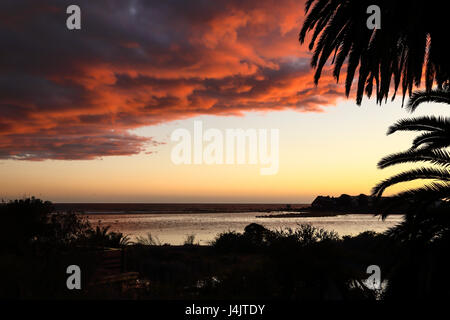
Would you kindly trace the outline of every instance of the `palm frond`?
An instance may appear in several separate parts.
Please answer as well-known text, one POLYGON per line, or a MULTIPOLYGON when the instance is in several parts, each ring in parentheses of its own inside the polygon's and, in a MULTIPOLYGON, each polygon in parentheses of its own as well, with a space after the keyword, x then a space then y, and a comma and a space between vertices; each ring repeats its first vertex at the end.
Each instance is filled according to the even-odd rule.
POLYGON ((445 199, 449 198, 450 194, 450 183, 432 183, 419 188, 414 189, 410 189, 402 192, 395 195, 394 198, 403 199, 408 199, 413 200, 416 202, 425 202, 430 203, 441 199, 445 199))
POLYGON ((389 187, 396 184, 420 179, 432 179, 444 181, 450 181, 450 172, 449 170, 433 168, 419 168, 403 172, 386 179, 375 186, 372 190, 372 195, 374 196, 381 197, 385 190, 389 187))
POLYGON ((374 89, 373 81, 376 85, 376 96, 377 104, 387 100, 390 90, 394 89, 393 99, 400 86, 403 93, 403 101, 407 93, 411 97, 413 86, 420 87, 424 75, 426 92, 431 93, 434 83, 441 87, 450 80, 450 66, 445 50, 448 40, 448 33, 435 21, 445 21, 446 15, 445 10, 433 10, 438 4, 437 0, 422 1, 416 0, 402 0, 400 5, 398 1, 384 0, 361 0, 357 1, 339 0, 308 0, 305 5, 306 16, 299 34, 299 41, 303 44, 308 33, 312 33, 309 49, 313 51, 311 64, 316 70, 313 80, 317 83, 321 76, 323 67, 329 59, 334 66, 333 75, 339 82, 339 75, 345 61, 347 61, 346 94, 349 95, 357 69, 359 73, 357 82, 356 103, 361 104, 364 93, 369 97, 374 89), (366 27, 367 7, 374 4, 381 8, 383 16, 383 28, 378 30, 370 30, 366 27))
POLYGON ((421 117, 415 118, 402 119, 398 121, 393 125, 388 128, 387 135, 389 135, 397 131, 439 131, 443 132, 445 131, 450 133, 450 118, 439 117, 431 116, 425 116, 421 117))
POLYGON ((395 153, 387 156, 382 159, 378 162, 378 168, 382 169, 393 165, 405 163, 418 162, 428 162, 432 164, 439 165, 446 167, 450 165, 450 154, 447 150, 441 149, 434 150, 430 149, 411 149, 404 152, 395 153))
POLYGON ((437 149, 444 148, 450 146, 450 129, 449 132, 427 132, 420 135, 414 139, 412 144, 412 148, 415 149, 422 147, 426 149, 437 149))
POLYGON ((406 109, 410 111, 410 112, 414 112, 420 104, 428 102, 441 103, 445 103, 450 104, 450 91, 445 89, 435 89, 437 90, 425 91, 417 91, 413 93, 406 106, 406 109))

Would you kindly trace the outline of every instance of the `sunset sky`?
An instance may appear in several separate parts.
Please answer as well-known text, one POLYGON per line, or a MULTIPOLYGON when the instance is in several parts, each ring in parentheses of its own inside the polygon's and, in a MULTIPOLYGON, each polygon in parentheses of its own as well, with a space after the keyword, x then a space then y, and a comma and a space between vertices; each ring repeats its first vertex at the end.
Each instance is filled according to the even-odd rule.
MULTIPOLYGON (((349 100, 343 95, 343 83, 337 83, 326 71, 316 88, 314 84, 308 48, 299 44, 298 35, 304 16, 304 1, 292 0, 142 1, 136 0, 60 1, 2 0, 0 8, 0 198, 9 199, 32 195, 56 202, 259 202, 308 203, 318 194, 331 195, 369 193, 375 183, 403 167, 378 170, 375 165, 382 156, 409 148, 412 134, 385 135, 388 126, 404 116, 412 116, 401 108, 401 98, 380 106, 365 98, 361 106, 356 106, 352 90, 349 100), (174 165, 169 155, 174 145, 169 136, 177 127, 192 130, 194 120, 202 120, 205 128, 280 129, 279 171, 276 175, 264 176, 259 174, 260 165, 174 165), (82 30, 70 32, 66 27, 66 7, 70 4, 79 4, 82 14, 82 30)), ((434 113, 446 115, 450 112, 444 106, 424 104, 414 115, 434 113)))

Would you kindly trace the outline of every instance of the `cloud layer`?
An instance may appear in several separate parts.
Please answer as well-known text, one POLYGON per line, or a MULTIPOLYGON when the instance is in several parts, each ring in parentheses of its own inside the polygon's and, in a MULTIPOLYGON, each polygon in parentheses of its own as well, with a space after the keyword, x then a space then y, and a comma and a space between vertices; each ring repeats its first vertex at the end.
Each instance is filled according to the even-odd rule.
POLYGON ((296 0, 276 0, 158 1, 121 0, 77 1, 82 11, 82 31, 70 31, 65 27, 66 7, 72 2, 57 0, 29 1, 5 0, 0 3, 0 134, 0 158, 36 160, 51 159, 92 159, 103 156, 136 154, 160 143, 151 138, 141 137, 128 133, 131 129, 199 115, 240 115, 244 111, 269 111, 289 108, 306 112, 322 111, 321 107, 335 102, 342 94, 341 89, 325 74, 319 87, 314 87, 307 49, 298 45, 297 36, 303 17, 303 2, 296 0))

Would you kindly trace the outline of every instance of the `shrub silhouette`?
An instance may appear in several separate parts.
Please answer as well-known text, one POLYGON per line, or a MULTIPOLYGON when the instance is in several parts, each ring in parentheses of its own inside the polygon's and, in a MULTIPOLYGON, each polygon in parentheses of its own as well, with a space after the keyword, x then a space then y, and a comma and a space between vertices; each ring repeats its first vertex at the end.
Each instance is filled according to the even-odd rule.
POLYGON ((5 226, 7 226, 0 235, 0 245, 3 251, 22 251, 34 241, 35 241, 46 232, 48 223, 49 214, 53 211, 53 207, 51 203, 47 201, 43 201, 34 197, 30 198, 5 202, 0 203, 0 216, 5 226))
POLYGON ((259 224, 253 223, 245 227, 244 233, 239 233, 231 231, 219 234, 212 243, 213 247, 220 251, 249 251, 267 249, 278 247, 295 247, 304 246, 321 241, 338 241, 339 237, 335 232, 325 230, 321 228, 317 228, 308 224, 299 224, 296 229, 288 228, 272 231, 259 224))
POLYGON ((9 252, 23 252, 32 248, 41 247, 65 248, 73 246, 104 247, 118 247, 123 246, 129 243, 129 238, 121 233, 111 232, 108 226, 104 227, 100 226, 93 228, 87 219, 73 212, 54 212, 54 208, 51 202, 38 199, 33 197, 29 198, 0 203, 0 216, 7 227, 0 235, 0 247, 2 251, 9 252))

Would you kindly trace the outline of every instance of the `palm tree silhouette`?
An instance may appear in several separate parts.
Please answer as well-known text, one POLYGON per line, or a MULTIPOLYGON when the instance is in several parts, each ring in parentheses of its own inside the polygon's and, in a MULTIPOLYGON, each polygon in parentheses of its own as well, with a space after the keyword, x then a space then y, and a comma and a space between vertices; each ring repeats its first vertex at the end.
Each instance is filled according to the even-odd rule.
POLYGON ((314 79, 317 84, 327 61, 331 58, 334 65, 333 75, 338 82, 342 66, 347 62, 345 89, 348 97, 357 70, 359 65, 359 75, 357 85, 356 101, 359 106, 365 93, 369 98, 375 89, 377 103, 387 100, 392 80, 394 92, 392 99, 394 99, 398 89, 401 85, 404 100, 406 93, 411 96, 413 86, 420 87, 422 76, 425 77, 425 92, 430 93, 435 82, 439 89, 450 79, 450 61, 447 50, 448 34, 442 23, 448 19, 446 10, 441 10, 439 1, 433 0, 424 1, 412 0, 308 0, 305 7, 306 16, 298 39, 303 44, 310 32, 309 49, 313 51, 311 65, 316 69, 314 79), (369 16, 366 11, 369 5, 378 5, 381 10, 381 29, 370 30, 366 25, 369 16))
MULTIPOLYGON (((345 94, 348 98, 354 82, 356 83, 356 104, 361 105, 364 94, 369 98, 375 92, 377 104, 386 101, 393 88, 392 101, 401 88, 404 101, 407 94, 410 98, 406 107, 412 112, 424 102, 450 103, 450 63, 448 47, 448 29, 444 25, 448 18, 448 10, 443 10, 438 0, 307 0, 305 8, 306 16, 299 37, 300 43, 308 42, 312 54, 311 65, 315 70, 314 81, 317 85, 327 62, 331 60, 333 76, 338 83, 342 68, 346 64, 345 94), (370 30, 366 25, 368 16, 366 9, 371 5, 377 5, 381 10, 381 29, 370 30), (413 87, 421 88, 423 77, 425 90, 413 92, 413 87)), ((402 120, 390 127, 388 134, 400 131, 416 131, 420 133, 414 140, 409 150, 387 156, 378 163, 380 169, 403 163, 427 163, 431 165, 405 171, 386 179, 373 188, 373 195, 380 200, 382 219, 394 211, 406 213, 404 222, 388 231, 391 239, 404 241, 397 263, 394 263, 390 271, 388 287, 383 295, 385 299, 393 298, 448 297, 448 284, 445 280, 449 265, 444 258, 450 247, 450 218, 448 214, 450 199, 450 153, 447 149, 450 145, 450 119, 430 116, 402 120), (389 198, 381 198, 386 189, 399 183, 423 179, 432 181, 427 184, 401 192, 389 198)))
MULTIPOLYGON (((389 128, 387 134, 391 134, 398 131, 417 131, 424 132, 415 138, 410 149, 405 151, 389 155, 379 161, 378 167, 382 169, 388 167, 398 164, 424 162, 432 164, 434 166, 413 169, 395 175, 377 184, 372 190, 372 194, 377 197, 381 197, 386 189, 396 184, 421 179, 433 180, 433 182, 418 188, 404 191, 393 196, 392 203, 401 202, 407 202, 414 203, 417 209, 417 204, 428 205, 439 200, 450 199, 450 152, 446 149, 450 144, 450 119, 441 117, 429 116, 425 116, 417 118, 400 120, 389 128)), ((417 100, 408 102, 409 108, 415 108, 418 101, 426 101, 416 95, 417 100)), ((387 214, 387 210, 382 213, 383 219, 387 214)))
MULTIPOLYGON (((390 89, 394 89, 392 100, 401 87, 404 99, 407 93, 411 98, 406 106, 411 112, 424 102, 450 103, 450 66, 446 46, 448 35, 441 23, 447 19, 445 10, 441 10, 437 1, 401 0, 396 1, 386 0, 307 0, 305 6, 306 16, 298 38, 301 43, 306 42, 308 33, 309 50, 313 50, 311 64, 315 69, 314 82, 318 83, 325 65, 329 58, 334 66, 333 75, 338 82, 343 65, 347 65, 346 71, 345 90, 348 97, 358 69, 356 100, 357 104, 361 104, 364 93, 369 97, 375 90, 377 103, 387 100, 390 89), (381 11, 381 29, 369 29, 366 24, 368 19, 367 8, 371 5, 377 5, 381 11), (413 86, 420 87, 423 76, 425 80, 425 90, 412 93, 413 86)), ((398 174, 379 183, 373 190, 373 194, 380 198, 386 188, 398 183, 422 179, 433 180, 433 182, 422 187, 405 191, 394 196, 391 203, 421 203, 425 205, 450 196, 450 154, 445 148, 450 145, 450 120, 436 117, 423 117, 402 120, 389 128, 388 135, 398 131, 418 131, 423 133, 414 140, 411 149, 385 157, 377 164, 381 168, 408 162, 427 162, 435 165, 411 170, 398 174)))

